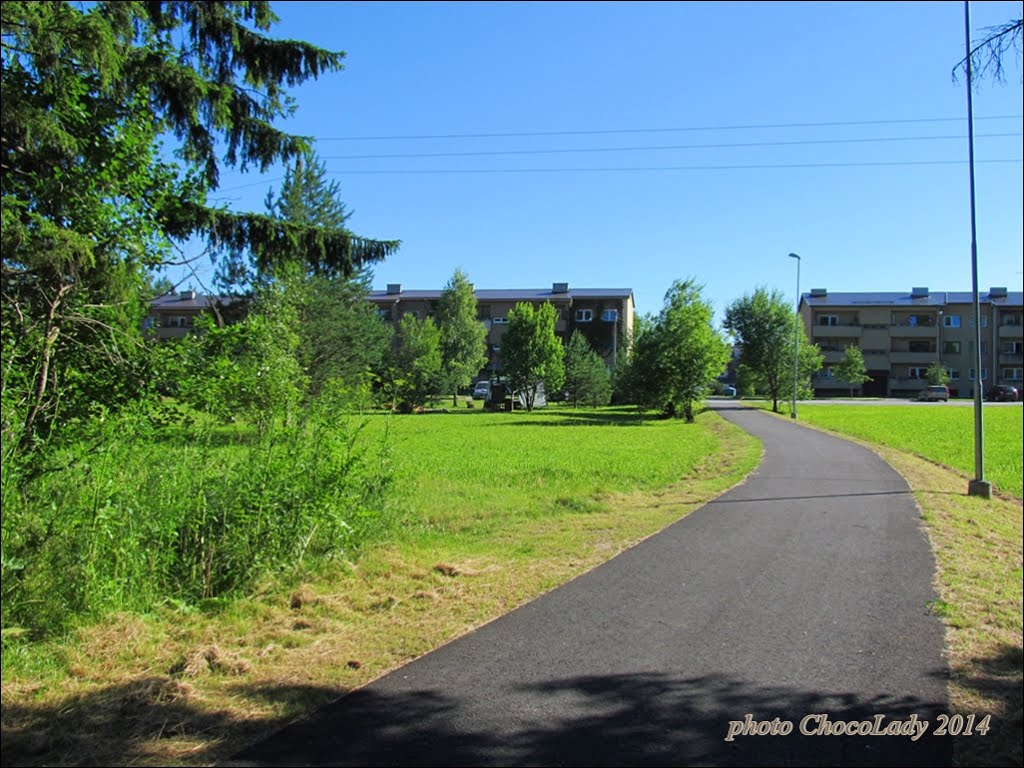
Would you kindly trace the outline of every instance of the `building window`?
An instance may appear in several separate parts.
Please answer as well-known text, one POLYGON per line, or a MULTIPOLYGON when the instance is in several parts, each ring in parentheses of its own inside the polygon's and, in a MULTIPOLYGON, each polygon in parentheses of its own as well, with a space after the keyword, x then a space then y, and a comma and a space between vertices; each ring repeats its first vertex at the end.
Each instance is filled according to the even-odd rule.
MULTIPOLYGON (((970 367, 969 372, 969 379, 973 382, 976 378, 976 369, 970 367)), ((987 380, 987 368, 981 368, 981 380, 983 381, 987 380)))
POLYGON ((951 380, 959 380, 961 376, 960 369, 954 368, 946 368, 947 377, 951 380))
POLYGON ((933 316, 924 314, 901 315, 893 314, 893 325, 904 327, 932 327, 935 323, 933 316))
POLYGON ((923 367, 912 367, 908 369, 908 378, 913 379, 927 379, 927 368, 923 367))
POLYGON ((575 313, 575 320, 580 323, 587 322, 591 322, 593 319, 593 309, 578 309, 575 313))
POLYGON ((961 354, 961 342, 957 341, 947 341, 943 343, 943 354, 961 354))
POLYGON ((379 319, 385 321, 391 321, 391 310, 386 308, 378 308, 377 313, 379 319))
POLYGON ((154 326, 156 322, 155 318, 151 317, 146 317, 143 322, 143 328, 146 330, 151 330, 154 326))
POLYGON ((1006 341, 1000 343, 1000 354, 1018 355, 1022 353, 1022 342, 1018 341, 1006 341))
POLYGON ((960 315, 943 315, 943 323, 944 327, 949 328, 957 328, 961 327, 960 319, 960 315))
POLYGON ((925 353, 934 352, 934 349, 930 340, 911 340, 908 345, 909 352, 925 353))
POLYGON ((164 327, 173 328, 187 328, 192 327, 192 318, 189 316, 169 316, 165 318, 164 327))
POLYGON ((607 309, 602 311, 601 319, 605 322, 616 322, 618 319, 618 310, 614 309, 607 309))
POLYGON ((422 315, 421 310, 409 310, 405 312, 404 311, 404 315, 410 315, 417 319, 421 319, 422 315))
POLYGON ((839 319, 837 315, 819 315, 817 324, 821 326, 839 326, 839 319))
POLYGON ((1004 314, 1002 317, 1002 325, 1007 326, 1020 327, 1022 324, 1022 318, 1024 318, 1021 314, 1004 314))
POLYGON ((1024 369, 1017 367, 1010 368, 1002 368, 1002 377, 1004 380, 1017 381, 1022 380, 1022 373, 1024 373, 1024 369))

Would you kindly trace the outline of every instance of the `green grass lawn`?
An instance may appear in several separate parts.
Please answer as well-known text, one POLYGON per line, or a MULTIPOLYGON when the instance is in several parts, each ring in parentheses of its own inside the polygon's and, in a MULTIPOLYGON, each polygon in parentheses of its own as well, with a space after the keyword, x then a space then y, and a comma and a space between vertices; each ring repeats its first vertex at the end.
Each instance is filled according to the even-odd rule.
MULTIPOLYGON (((799 419, 814 425, 914 454, 974 477, 974 424, 973 409, 965 407, 950 407, 939 404, 917 407, 900 406, 830 405, 800 404, 799 419)), ((1022 457, 1024 453, 1024 432, 1021 409, 1013 407, 984 408, 985 452, 985 475, 999 491, 1017 498, 1022 497, 1022 457)))
POLYGON ((399 516, 412 534, 481 535, 518 518, 544 516, 558 513, 594 511, 608 494, 649 490, 678 481, 713 459, 719 449, 720 435, 699 424, 642 417, 633 409, 546 409, 533 412, 501 413, 474 411, 406 417, 371 417, 372 427, 389 429, 397 478, 393 496, 401 507, 399 516))
MULTIPOLYGON (((633 409, 546 409, 530 413, 491 413, 463 408, 446 414, 341 416, 338 423, 363 424, 358 443, 370 458, 386 432, 393 478, 385 521, 350 559, 330 559, 261 580, 251 594, 221 601, 155 603, 150 612, 113 614, 46 643, 5 642, 3 671, 4 764, 218 764, 254 739, 594 567, 668 525, 743 479, 756 466, 761 452, 758 442, 710 412, 700 414, 695 424, 640 415, 633 409)), ((241 460, 245 430, 229 428, 211 451, 226 462, 241 460)), ((186 447, 170 441, 164 453, 172 465, 186 447)))

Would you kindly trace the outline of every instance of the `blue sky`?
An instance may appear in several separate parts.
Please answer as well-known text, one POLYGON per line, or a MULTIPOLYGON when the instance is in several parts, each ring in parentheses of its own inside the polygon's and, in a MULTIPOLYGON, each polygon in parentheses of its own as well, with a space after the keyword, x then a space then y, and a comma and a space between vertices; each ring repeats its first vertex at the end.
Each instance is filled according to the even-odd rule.
MULTIPOLYGON (((639 312, 656 312, 672 279, 697 278, 720 315, 728 303, 762 285, 795 295, 795 251, 802 256, 801 289, 900 291, 923 285, 936 290, 970 290, 970 250, 965 85, 951 80, 951 68, 964 54, 963 3, 286 3, 273 5, 281 20, 272 33, 347 52, 346 70, 297 89, 298 112, 281 127, 317 138, 317 147, 351 211, 350 229, 365 237, 403 240, 402 250, 374 268, 374 287, 440 288, 460 266, 479 288, 540 287, 567 281, 577 287, 634 289, 639 312)), ((975 90, 979 285, 1022 289, 1022 95, 1020 63, 1010 60, 1006 83, 981 82, 975 90)), ((216 197, 238 209, 262 210, 266 191, 280 179, 280 169, 265 176, 224 173, 216 197)), ((1021 3, 972 3, 973 34, 1021 15, 1021 3)))

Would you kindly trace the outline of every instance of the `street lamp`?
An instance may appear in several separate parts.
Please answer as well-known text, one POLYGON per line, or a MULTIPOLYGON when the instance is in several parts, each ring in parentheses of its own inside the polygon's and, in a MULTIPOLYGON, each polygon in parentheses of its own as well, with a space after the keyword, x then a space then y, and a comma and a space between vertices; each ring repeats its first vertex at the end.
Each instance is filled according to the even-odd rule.
POLYGON ((982 367, 979 292, 978 283, 976 213, 974 161, 973 105, 972 100, 972 51, 970 35, 970 2, 965 0, 964 4, 965 16, 966 80, 968 131, 969 189, 970 211, 972 287, 975 353, 974 357, 976 374, 973 390, 974 398, 975 476, 968 484, 968 495, 991 499, 992 495, 992 487, 990 482, 984 479, 984 449, 982 399, 982 367))
MULTIPOLYGON (((794 366, 793 399, 791 413, 791 418, 796 419, 797 415, 798 378, 799 362, 799 325, 794 326, 794 366)), ((788 257, 796 259, 797 263, 796 315, 797 324, 799 324, 800 294, 800 270, 801 258, 798 254, 790 253, 788 257)))

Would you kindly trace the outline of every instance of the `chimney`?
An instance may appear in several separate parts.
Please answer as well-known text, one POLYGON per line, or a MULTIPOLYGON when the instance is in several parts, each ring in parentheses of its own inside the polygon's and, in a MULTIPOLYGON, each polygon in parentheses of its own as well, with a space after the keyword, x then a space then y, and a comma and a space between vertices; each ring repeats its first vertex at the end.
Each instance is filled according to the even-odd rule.
POLYGON ((194 300, 196 296, 195 291, 191 289, 188 290, 180 291, 178 295, 179 300, 185 301, 194 300))
POLYGON ((812 288, 809 295, 813 298, 823 298, 827 296, 827 289, 823 288, 812 288))
POLYGON ((913 287, 911 293, 911 298, 914 299, 928 298, 929 294, 929 289, 926 287, 913 287))
POLYGON ((387 284, 386 291, 386 295, 397 295, 401 294, 402 290, 401 284, 387 284))
POLYGON ((989 298, 1007 298, 1008 294, 1008 291, 1006 287, 991 287, 989 291, 989 298))
POLYGON ((569 284, 566 282, 562 283, 553 283, 552 288, 552 294, 565 294, 569 292, 569 284))

